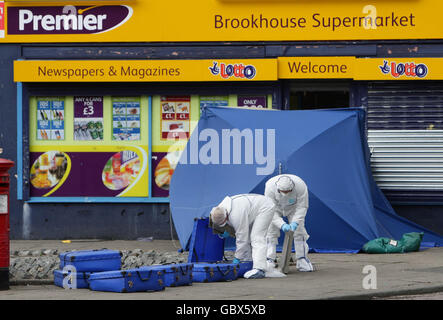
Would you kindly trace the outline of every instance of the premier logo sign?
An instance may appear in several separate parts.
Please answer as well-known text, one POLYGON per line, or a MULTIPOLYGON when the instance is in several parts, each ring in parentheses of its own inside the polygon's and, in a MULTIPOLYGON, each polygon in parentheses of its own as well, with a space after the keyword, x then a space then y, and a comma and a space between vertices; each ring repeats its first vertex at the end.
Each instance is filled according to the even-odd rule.
POLYGON ((131 18, 133 11, 131 7, 124 5, 113 5, 109 6, 58 6, 36 7, 12 7, 8 8, 8 34, 89 34, 102 33, 116 28, 123 24, 131 18))

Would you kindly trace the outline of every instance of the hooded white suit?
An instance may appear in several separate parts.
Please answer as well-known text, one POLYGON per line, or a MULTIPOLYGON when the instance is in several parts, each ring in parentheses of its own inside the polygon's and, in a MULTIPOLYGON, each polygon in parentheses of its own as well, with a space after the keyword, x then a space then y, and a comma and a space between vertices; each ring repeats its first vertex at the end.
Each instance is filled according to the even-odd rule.
POLYGON ((225 198, 218 206, 226 209, 228 216, 227 224, 231 226, 235 230, 236 248, 235 257, 240 260, 253 260, 253 269, 265 270, 267 266, 266 259, 267 244, 266 243, 266 235, 274 214, 274 204, 271 199, 262 195, 254 194, 242 194, 225 198))
POLYGON ((274 260, 276 259, 276 247, 280 233, 281 227, 286 223, 282 218, 287 216, 288 224, 295 222, 299 225, 294 232, 294 247, 296 254, 296 259, 305 258, 310 263, 307 257, 309 248, 306 241, 308 240, 309 236, 305 228, 305 219, 309 205, 308 189, 304 181, 296 175, 286 174, 273 177, 266 182, 265 189, 265 195, 274 201, 275 207, 275 211, 273 219, 268 231, 267 240, 268 247, 267 252, 267 258, 274 260), (278 191, 277 182, 281 176, 287 176, 293 181, 294 185, 293 190, 286 194, 278 191))

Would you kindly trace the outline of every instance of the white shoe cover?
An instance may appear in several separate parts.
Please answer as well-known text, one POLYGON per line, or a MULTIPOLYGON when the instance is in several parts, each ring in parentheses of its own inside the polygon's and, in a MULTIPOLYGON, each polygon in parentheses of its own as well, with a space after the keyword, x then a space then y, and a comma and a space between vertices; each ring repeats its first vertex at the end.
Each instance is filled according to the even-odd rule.
POLYGON ((298 271, 303 272, 310 272, 314 271, 314 268, 312 264, 309 260, 308 258, 304 257, 297 259, 296 267, 298 271))
POLYGON ((275 278, 286 277, 286 275, 275 268, 270 268, 272 269, 267 269, 265 272, 265 277, 270 278, 275 278))
POLYGON ((253 269, 249 271, 248 271, 244 274, 244 278, 249 279, 257 279, 264 278, 265 276, 265 272, 261 270, 257 269, 253 269))

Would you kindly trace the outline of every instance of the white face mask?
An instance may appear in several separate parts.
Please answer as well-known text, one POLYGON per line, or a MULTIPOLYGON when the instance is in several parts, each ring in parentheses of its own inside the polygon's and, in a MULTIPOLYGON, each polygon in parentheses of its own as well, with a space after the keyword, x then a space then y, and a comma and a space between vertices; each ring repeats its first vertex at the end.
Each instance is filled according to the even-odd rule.
POLYGON ((283 205, 287 206, 290 205, 294 205, 296 202, 296 197, 290 192, 285 194, 285 193, 280 192, 281 198, 280 198, 283 203, 283 205))

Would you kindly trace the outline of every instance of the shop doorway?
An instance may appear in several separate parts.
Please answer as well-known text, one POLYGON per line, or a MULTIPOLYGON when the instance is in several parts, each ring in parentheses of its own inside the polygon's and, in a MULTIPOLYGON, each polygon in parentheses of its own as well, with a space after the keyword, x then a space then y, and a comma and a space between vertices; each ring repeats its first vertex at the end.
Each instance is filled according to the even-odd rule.
POLYGON ((349 82, 334 81, 334 82, 329 81, 325 82, 316 81, 311 82, 301 81, 295 81, 290 83, 290 110, 307 110, 316 109, 339 108, 345 108, 350 106, 350 100, 349 91, 350 86, 349 82))

